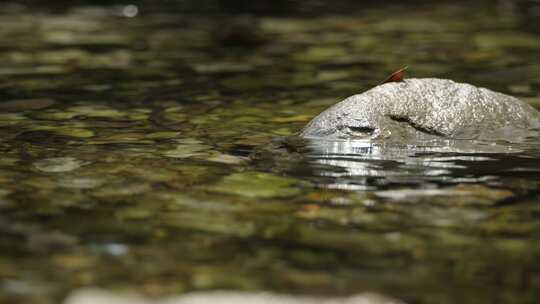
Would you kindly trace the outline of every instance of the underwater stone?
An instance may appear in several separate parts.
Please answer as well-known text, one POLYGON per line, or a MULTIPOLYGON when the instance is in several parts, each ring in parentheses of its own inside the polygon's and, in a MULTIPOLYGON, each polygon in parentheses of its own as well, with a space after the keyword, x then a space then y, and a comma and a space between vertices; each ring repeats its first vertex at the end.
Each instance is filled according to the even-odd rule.
POLYGON ((307 124, 300 135, 305 138, 346 139, 387 139, 402 141, 440 138, 520 141, 529 136, 537 135, 534 129, 540 127, 540 113, 529 105, 511 96, 463 83, 457 83, 451 80, 431 78, 417 79, 412 78, 399 82, 385 83, 363 93, 352 96, 324 111, 307 124))
POLYGON ((62 172, 67 172, 72 171, 81 167, 85 165, 89 164, 89 162, 76 159, 72 157, 59 157, 55 158, 47 158, 39 160, 34 163, 34 167, 43 172, 53 173, 62 172))
POLYGON ((236 195, 240 195, 253 198, 270 198, 289 197, 300 194, 303 191, 298 187, 301 185, 307 186, 307 183, 302 183, 295 179, 278 176, 268 173, 248 171, 231 174, 222 179, 222 180, 211 188, 213 191, 236 195))
POLYGON ((379 294, 366 292, 357 294, 347 297, 320 297, 298 296, 265 292, 250 292, 220 291, 192 292, 187 294, 160 299, 149 299, 135 294, 123 293, 116 293, 105 290, 90 288, 83 288, 72 292, 63 302, 65 304, 88 304, 92 303, 111 304, 202 304, 210 303, 221 304, 261 304, 268 303, 291 304, 399 304, 404 304, 403 301, 379 294))

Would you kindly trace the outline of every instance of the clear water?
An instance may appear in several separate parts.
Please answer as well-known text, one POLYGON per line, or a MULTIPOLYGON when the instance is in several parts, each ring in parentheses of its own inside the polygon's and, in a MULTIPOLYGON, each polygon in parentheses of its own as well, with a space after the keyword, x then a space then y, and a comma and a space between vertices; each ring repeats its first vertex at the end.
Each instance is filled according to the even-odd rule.
POLYGON ((132 290, 155 297, 208 289, 269 290, 285 293, 319 295, 346 295, 370 290, 413 303, 535 303, 540 295, 540 206, 540 150, 537 139, 515 147, 501 144, 447 151, 429 148, 362 145, 331 150, 317 142, 284 147, 281 140, 296 132, 316 114, 337 101, 370 88, 398 68, 409 64, 410 76, 451 78, 513 95, 540 107, 540 3, 533 1, 490 1, 372 5, 345 4, 330 8, 312 1, 275 4, 272 14, 220 11, 208 0, 198 9, 182 4, 161 7, 142 2, 136 16, 124 6, 72 6, 68 9, 4 5, 0 12, 0 303, 59 303, 70 292, 86 285, 115 290, 132 290))

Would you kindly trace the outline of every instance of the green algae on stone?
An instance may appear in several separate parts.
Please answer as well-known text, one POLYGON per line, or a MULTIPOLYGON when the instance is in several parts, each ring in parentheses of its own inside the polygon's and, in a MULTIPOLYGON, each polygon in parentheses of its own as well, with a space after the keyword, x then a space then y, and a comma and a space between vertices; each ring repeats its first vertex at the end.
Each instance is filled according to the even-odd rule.
POLYGON ((268 173, 249 171, 232 174, 223 178, 220 182, 209 188, 213 191, 250 197, 257 198, 271 198, 288 197, 300 194, 302 190, 301 186, 306 184, 292 178, 282 177, 268 173))
POLYGON ((59 180, 58 183, 59 186, 67 188, 80 189, 92 189, 100 186, 105 183, 104 179, 95 178, 91 177, 84 177, 71 176, 67 177, 64 177, 59 180))
POLYGON ((125 116, 125 113, 115 109, 104 106, 84 105, 79 105, 81 106, 76 106, 68 108, 67 111, 75 113, 78 115, 83 115, 88 117, 97 118, 116 118, 125 116))
POLYGON ((186 212, 170 214, 164 217, 166 224, 173 227, 198 231, 202 231, 210 233, 216 233, 240 237, 248 237, 254 235, 256 232, 256 224, 252 221, 242 221, 230 215, 221 213, 203 213, 199 212, 186 212), (208 220, 208 216, 212 218, 212 220, 208 220))
POLYGON ((167 182, 176 179, 178 176, 178 172, 173 168, 166 166, 166 163, 158 162, 153 163, 151 162, 147 164, 142 162, 135 166, 129 166, 122 170, 122 174, 123 173, 129 176, 136 176, 143 179, 148 181, 159 182, 167 182))
POLYGON ((32 116, 38 119, 49 120, 58 120, 62 121, 65 120, 69 120, 79 115, 78 113, 67 111, 62 111, 49 109, 49 110, 40 111, 39 113, 32 114, 32 116))
POLYGON ((31 128, 34 131, 49 131, 56 134, 78 138, 89 138, 94 136, 94 132, 91 130, 80 128, 68 126, 38 126, 31 128))
POLYGON ((243 72, 247 72, 253 69, 251 65, 246 63, 226 62, 213 62, 209 64, 200 63, 202 64, 194 64, 193 69, 197 72, 203 74, 222 73, 243 72))
POLYGON ((48 176, 35 176, 27 178, 22 182, 22 184, 37 188, 37 189, 46 190, 56 189, 58 186, 57 182, 53 179, 48 176))
POLYGON ((103 105, 82 104, 69 107, 63 110, 53 109, 49 109, 31 114, 31 116, 39 119, 60 121, 65 120, 69 120, 77 118, 90 118, 95 119, 118 120, 132 120, 136 121, 148 119, 149 110, 144 108, 128 109, 122 110, 103 105))
POLYGON ((145 138, 158 140, 165 139, 172 139, 176 138, 181 134, 180 132, 172 131, 159 131, 161 132, 157 132, 149 133, 144 135, 145 138))
POLYGON ((232 165, 237 165, 246 163, 247 159, 245 158, 240 157, 232 155, 220 153, 221 152, 214 152, 206 159, 209 161, 227 164, 232 165))
POLYGON ((179 211, 183 212, 189 210, 192 212, 235 212, 245 210, 251 210, 248 208, 244 208, 241 204, 236 204, 225 198, 209 197, 205 195, 196 196, 184 195, 173 192, 159 192, 154 195, 163 201, 167 201, 167 210, 175 212, 175 211, 179 211))
POLYGON ((110 52, 101 54, 91 53, 81 53, 74 56, 70 58, 71 54, 65 54, 68 56, 62 57, 54 57, 53 55, 49 55, 49 58, 44 58, 45 63, 49 61, 70 62, 75 62, 79 66, 87 68, 103 68, 120 69, 127 68, 131 65, 132 61, 132 53, 128 51, 122 50, 116 50, 110 52))
POLYGON ((10 166, 14 165, 21 160, 18 159, 18 158, 10 156, 6 154, 4 154, 0 160, 0 166, 10 166))
POLYGON ((153 215, 151 210, 135 207, 131 207, 131 208, 120 210, 114 215, 121 220, 143 220, 148 218, 153 215))
POLYGON ((280 117, 272 118, 271 121, 274 122, 282 123, 299 122, 308 122, 312 117, 311 115, 305 114, 301 114, 299 115, 292 116, 286 117, 280 117))
POLYGON ((57 157, 55 158, 47 158, 34 162, 34 167, 40 171, 50 173, 67 172, 75 170, 85 165, 89 164, 89 162, 77 159, 73 157, 57 157))
POLYGON ((177 108, 173 107, 173 110, 169 111, 169 109, 166 110, 161 113, 160 112, 159 118, 161 123, 167 123, 167 125, 170 125, 171 123, 180 124, 191 118, 187 113, 181 112, 184 110, 181 108, 177 108))
POLYGON ((178 139, 177 141, 178 143, 174 149, 164 151, 163 154, 164 156, 172 158, 187 158, 195 156, 199 156, 207 154, 212 147, 203 143, 203 142, 195 139, 191 139, 178 139))
POLYGON ((127 196, 133 196, 142 194, 147 192, 151 190, 151 184, 143 181, 127 181, 126 182, 120 181, 106 184, 92 191, 92 196, 93 196, 105 199, 109 198, 115 200, 122 197, 127 196))
POLYGON ((55 100, 44 98, 39 99, 37 98, 35 99, 22 99, 5 101, 0 103, 0 111, 15 112, 43 109, 51 106, 55 104, 55 100))
POLYGON ((288 136, 296 132, 296 130, 291 130, 291 128, 278 128, 280 129, 273 130, 272 133, 279 136, 288 136))
POLYGON ((104 136, 100 136, 88 141, 87 144, 119 144, 123 143, 140 144, 150 144, 155 143, 151 140, 145 139, 145 133, 127 132, 116 133, 104 136))
POLYGON ((15 125, 28 121, 28 118, 19 113, 0 113, 0 127, 15 125))

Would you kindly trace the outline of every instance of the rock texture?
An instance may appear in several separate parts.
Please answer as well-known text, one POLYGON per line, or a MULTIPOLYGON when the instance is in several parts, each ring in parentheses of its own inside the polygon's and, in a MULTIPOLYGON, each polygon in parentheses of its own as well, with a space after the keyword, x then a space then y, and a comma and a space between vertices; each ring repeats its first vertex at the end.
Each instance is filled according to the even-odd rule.
POLYGON ((432 78, 413 79, 383 84, 361 94, 352 96, 326 110, 312 120, 302 131, 300 135, 305 138, 346 139, 378 139, 404 141, 439 138, 520 141, 537 133, 534 129, 540 128, 540 113, 527 104, 513 97, 482 88, 449 80, 432 78))
POLYGON ((334 297, 330 298, 318 297, 296 296, 263 292, 245 292, 223 291, 195 292, 180 296, 160 299, 148 299, 141 296, 130 294, 115 293, 104 290, 87 288, 74 291, 65 299, 64 304, 168 304, 273 304, 406 304, 400 300, 390 298, 386 296, 374 293, 363 293, 347 297, 334 297))

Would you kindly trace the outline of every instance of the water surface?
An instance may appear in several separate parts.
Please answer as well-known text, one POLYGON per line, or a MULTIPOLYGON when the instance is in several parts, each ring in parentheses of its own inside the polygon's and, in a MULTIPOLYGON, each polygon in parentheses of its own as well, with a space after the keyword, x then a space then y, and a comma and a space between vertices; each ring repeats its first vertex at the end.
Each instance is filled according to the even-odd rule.
POLYGON ((314 5, 308 15, 298 7, 254 15, 207 8, 211 15, 182 7, 139 7, 136 13, 124 6, 72 6, 64 10, 10 5, 0 8, 0 303, 59 303, 69 292, 88 285, 114 290, 131 290, 157 297, 197 290, 224 289, 335 296, 371 291, 402 299, 410 303, 534 303, 540 295, 540 226, 539 221, 540 148, 536 139, 515 147, 501 143, 452 151, 414 146, 388 147, 361 145, 320 151, 315 144, 286 149, 279 140, 296 132, 316 114, 345 97, 369 89, 396 69, 409 64, 411 77, 441 77, 474 84, 516 96, 538 107, 540 103, 540 51, 539 3, 534 1, 481 1, 464 4, 447 3, 371 6, 349 5, 338 11, 314 5))

